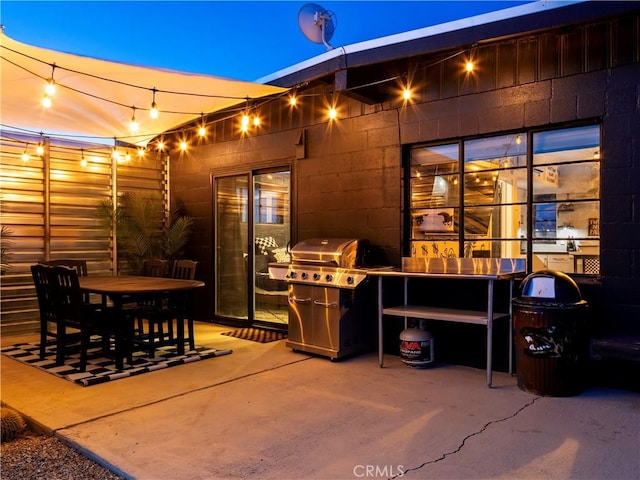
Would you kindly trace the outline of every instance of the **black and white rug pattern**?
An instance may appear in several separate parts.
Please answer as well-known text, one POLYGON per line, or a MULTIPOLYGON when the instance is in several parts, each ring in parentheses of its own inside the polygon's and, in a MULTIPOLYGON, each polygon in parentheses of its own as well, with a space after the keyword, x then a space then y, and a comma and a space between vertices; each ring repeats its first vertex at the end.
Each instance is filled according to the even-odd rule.
POLYGON ((178 355, 176 346, 166 346, 157 348, 153 359, 148 357, 145 352, 134 352, 132 365, 125 362, 123 370, 116 370, 114 358, 104 357, 100 349, 90 350, 85 373, 80 370, 80 357, 79 352, 73 352, 67 356, 63 365, 56 365, 56 348, 53 342, 47 344, 44 360, 40 358, 38 341, 31 343, 20 343, 0 348, 0 353, 19 361, 75 383, 84 386, 90 386, 172 367, 202 360, 226 355, 233 352, 229 349, 221 350, 196 346, 195 350, 187 351, 182 355, 178 355))

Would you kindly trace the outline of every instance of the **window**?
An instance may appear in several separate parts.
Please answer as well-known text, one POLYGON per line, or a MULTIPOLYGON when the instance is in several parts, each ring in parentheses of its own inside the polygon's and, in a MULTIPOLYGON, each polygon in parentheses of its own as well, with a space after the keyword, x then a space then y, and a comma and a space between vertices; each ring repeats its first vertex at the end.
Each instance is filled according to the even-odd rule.
POLYGON ((600 128, 597 124, 570 128, 535 132, 525 131, 483 138, 467 139, 441 145, 417 145, 410 148, 406 176, 408 180, 407 203, 405 237, 405 251, 412 256, 435 257, 500 257, 504 258, 527 257, 532 272, 545 267, 572 273, 599 274, 600 144, 600 128))

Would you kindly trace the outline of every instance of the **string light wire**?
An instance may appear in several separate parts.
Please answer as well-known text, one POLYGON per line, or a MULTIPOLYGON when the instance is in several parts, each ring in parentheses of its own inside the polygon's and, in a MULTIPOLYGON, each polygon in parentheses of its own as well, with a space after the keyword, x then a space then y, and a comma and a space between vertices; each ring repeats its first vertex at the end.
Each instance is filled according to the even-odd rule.
MULTIPOLYGON (((48 65, 52 67, 50 82, 53 81, 54 71, 58 69, 104 81, 152 92, 152 105, 150 109, 140 108, 138 109, 153 111, 154 105, 157 109, 155 101, 155 93, 178 95, 195 96, 205 98, 213 98, 239 100, 245 100, 246 104, 241 124, 244 133, 245 123, 248 130, 249 120, 249 102, 256 99, 247 96, 243 97, 184 92, 145 87, 84 72, 47 62, 5 46, 0 46, 7 50, 40 63, 48 65)), ((298 98, 327 95, 324 93, 297 94, 299 88, 309 85, 310 81, 306 81, 279 94, 260 99, 262 105, 266 104, 287 95, 291 106, 295 105, 298 98)), ((133 108, 132 124, 134 120, 136 108, 128 105, 65 85, 57 83, 56 85, 86 96, 126 108, 133 108)), ((461 49, 447 56, 428 64, 416 67, 416 71, 430 68, 460 55, 473 49, 474 45, 468 48, 461 49)), ((347 88, 341 91, 350 91, 391 82, 407 75, 403 74, 347 88)), ((149 133, 142 136, 125 136, 117 138, 124 139, 140 140, 144 138, 156 138, 161 135, 179 133, 180 129, 155 133, 149 133)), ((46 80, 46 78, 1 55, 1 59, 39 78, 46 80)), ((102 139, 111 137, 71 134, 55 134, 59 137, 102 139)), ((228 108, 229 114, 216 119, 213 123, 223 122, 235 116, 234 111, 242 109, 228 108)), ((195 112, 173 111, 163 111, 164 113, 197 116, 195 112)), ((202 137, 202 130, 207 125, 204 119, 204 113, 200 112, 201 122, 199 131, 202 137)), ((261 123, 258 114, 253 120, 256 127, 261 123)))

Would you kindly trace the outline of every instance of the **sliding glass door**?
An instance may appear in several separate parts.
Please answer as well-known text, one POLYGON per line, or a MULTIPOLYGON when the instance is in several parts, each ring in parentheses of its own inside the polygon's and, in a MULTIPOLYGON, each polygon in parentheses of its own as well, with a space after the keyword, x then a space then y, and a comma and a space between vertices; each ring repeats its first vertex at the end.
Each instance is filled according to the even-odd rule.
POLYGON ((249 325, 258 324, 275 327, 286 327, 288 321, 287 288, 285 282, 269 279, 268 268, 270 263, 289 263, 288 249, 291 228, 290 217, 290 173, 288 169, 269 169, 229 176, 215 178, 215 236, 215 317, 220 320, 229 320, 249 325))

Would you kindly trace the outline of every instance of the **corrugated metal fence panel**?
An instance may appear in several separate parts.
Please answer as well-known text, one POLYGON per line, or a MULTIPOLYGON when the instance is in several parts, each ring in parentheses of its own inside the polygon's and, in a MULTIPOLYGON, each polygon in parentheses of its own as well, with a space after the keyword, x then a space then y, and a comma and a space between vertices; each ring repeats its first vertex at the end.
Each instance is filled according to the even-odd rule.
MULTIPOLYGON (((35 148, 41 138, 2 132, 0 139, 0 210, 3 226, 11 230, 10 240, 13 244, 9 259, 10 268, 1 276, 0 291, 0 324, 3 336, 39 332, 39 314, 29 266, 45 259, 80 258, 87 259, 89 274, 111 274, 113 262, 112 236, 102 228, 96 213, 98 203, 113 197, 113 180, 111 147, 52 140, 43 157, 36 155, 35 148), (30 158, 25 161, 22 156, 26 150, 30 158)), ((132 191, 159 194, 167 198, 166 162, 160 156, 150 154, 140 159, 134 149, 119 148, 123 159, 117 163, 116 175, 118 192, 132 191), (130 160, 125 160, 124 152, 130 154, 130 160)))

